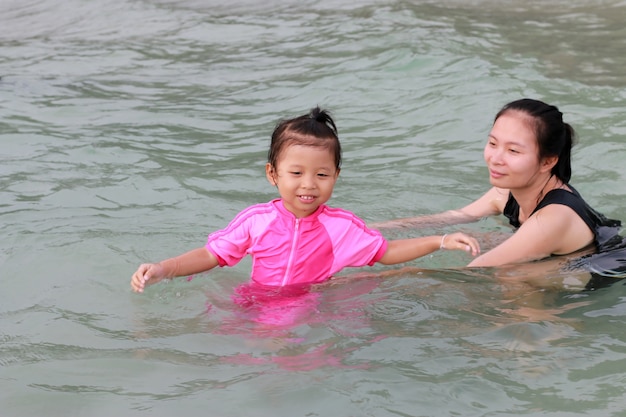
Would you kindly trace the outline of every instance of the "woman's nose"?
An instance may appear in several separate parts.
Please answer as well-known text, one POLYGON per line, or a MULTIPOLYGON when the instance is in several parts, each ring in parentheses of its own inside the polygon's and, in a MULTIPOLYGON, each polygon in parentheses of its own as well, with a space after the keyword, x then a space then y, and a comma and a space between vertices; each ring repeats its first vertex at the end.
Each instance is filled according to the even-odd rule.
POLYGON ((495 164, 499 164, 502 163, 503 157, 502 159, 503 154, 501 150, 498 148, 487 148, 485 151, 485 160, 489 162, 491 162, 495 164))

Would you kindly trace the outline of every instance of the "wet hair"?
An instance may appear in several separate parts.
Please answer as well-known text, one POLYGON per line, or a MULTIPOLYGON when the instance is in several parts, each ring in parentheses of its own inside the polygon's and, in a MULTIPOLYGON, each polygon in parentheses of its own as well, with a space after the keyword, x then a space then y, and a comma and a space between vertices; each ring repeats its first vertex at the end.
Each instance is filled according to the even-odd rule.
POLYGON ((506 104, 496 115, 494 122, 501 116, 508 113, 515 112, 523 113, 527 117, 531 127, 534 131, 536 137, 539 150, 539 159, 552 156, 558 156, 558 161, 552 169, 551 173, 565 183, 568 183, 571 177, 571 150, 574 144, 576 137, 574 129, 567 123, 564 122, 562 113, 556 107, 534 99, 524 98, 506 104))
POLYGON ((291 119, 286 119, 279 122, 272 133, 270 148, 268 152, 268 162, 275 169, 280 155, 285 148, 292 145, 297 145, 317 147, 327 149, 334 155, 335 166, 338 171, 341 165, 341 149, 336 126, 328 111, 319 108, 319 106, 312 109, 307 114, 291 119))

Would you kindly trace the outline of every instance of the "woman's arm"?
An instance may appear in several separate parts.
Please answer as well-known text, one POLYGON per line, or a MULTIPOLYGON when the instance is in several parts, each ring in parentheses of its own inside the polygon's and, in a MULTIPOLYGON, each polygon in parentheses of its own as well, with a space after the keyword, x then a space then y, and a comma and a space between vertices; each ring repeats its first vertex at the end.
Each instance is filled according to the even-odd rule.
POLYGON ((473 222, 479 219, 464 213, 462 209, 451 210, 436 214, 397 219, 375 223, 369 225, 371 228, 378 229, 405 228, 414 227, 433 228, 439 226, 441 226, 473 222))
POLYGON ((473 222, 478 220, 483 217, 502 213, 509 194, 509 190, 493 187, 478 199, 464 207, 460 209, 446 211, 441 213, 398 219, 371 224, 370 227, 378 229, 392 228, 413 227, 419 226, 424 227, 440 227, 449 225, 473 222))
POLYGON ((526 262, 546 258, 552 255, 562 255, 572 253, 585 247, 593 242, 593 233, 580 217, 570 208, 564 205, 552 204, 541 209, 534 214, 509 238, 504 242, 473 260, 468 266, 473 267, 484 267, 526 262))

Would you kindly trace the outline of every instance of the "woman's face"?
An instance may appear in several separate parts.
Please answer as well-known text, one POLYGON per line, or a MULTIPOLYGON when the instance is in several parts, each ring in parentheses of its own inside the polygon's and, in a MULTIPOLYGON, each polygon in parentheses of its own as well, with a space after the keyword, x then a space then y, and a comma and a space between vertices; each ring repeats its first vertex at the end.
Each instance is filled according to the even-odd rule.
POLYGON ((487 143, 484 149, 484 158, 489 170, 491 184, 499 188, 512 189, 524 188, 533 184, 544 170, 539 158, 538 145, 534 130, 530 126, 528 116, 521 112, 511 111, 500 116, 495 122, 488 137, 487 143))

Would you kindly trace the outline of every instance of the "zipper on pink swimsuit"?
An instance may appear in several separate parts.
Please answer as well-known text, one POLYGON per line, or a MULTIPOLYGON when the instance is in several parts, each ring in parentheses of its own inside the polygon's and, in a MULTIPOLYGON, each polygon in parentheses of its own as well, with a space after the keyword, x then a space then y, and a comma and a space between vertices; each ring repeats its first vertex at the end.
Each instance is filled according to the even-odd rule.
POLYGON ((295 221, 295 225, 294 230, 292 242, 290 254, 289 255, 287 267, 282 281, 281 286, 285 286, 286 285, 290 275, 295 256, 296 249, 299 235, 299 225, 301 219, 297 218, 295 221))

